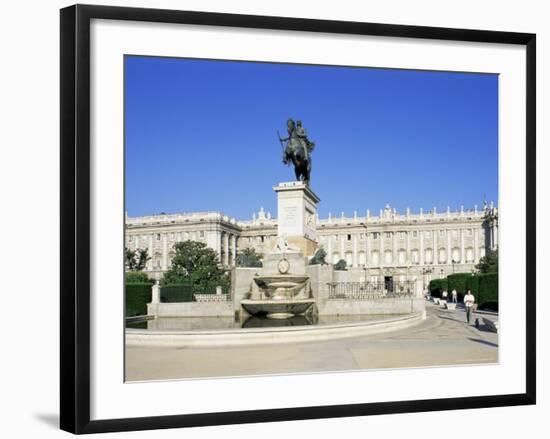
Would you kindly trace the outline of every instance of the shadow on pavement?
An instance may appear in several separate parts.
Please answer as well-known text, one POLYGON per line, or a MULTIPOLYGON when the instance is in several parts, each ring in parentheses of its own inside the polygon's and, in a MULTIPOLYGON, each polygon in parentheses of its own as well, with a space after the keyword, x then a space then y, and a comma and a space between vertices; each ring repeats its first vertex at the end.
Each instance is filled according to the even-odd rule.
POLYGON ((480 343, 488 345, 493 347, 497 347, 498 349, 498 344, 481 339, 475 338, 468 337, 470 338, 467 338, 471 341, 480 343))

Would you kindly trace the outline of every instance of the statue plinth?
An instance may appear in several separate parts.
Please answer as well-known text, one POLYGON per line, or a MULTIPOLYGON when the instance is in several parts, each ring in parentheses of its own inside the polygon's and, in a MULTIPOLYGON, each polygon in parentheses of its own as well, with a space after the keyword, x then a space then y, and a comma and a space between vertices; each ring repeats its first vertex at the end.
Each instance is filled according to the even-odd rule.
POLYGON ((288 243, 298 248, 304 256, 312 256, 318 248, 318 243, 316 226, 317 216, 317 205, 320 201, 319 197, 314 193, 308 185, 300 181, 294 181, 280 183, 272 189, 277 193, 277 203, 278 213, 277 217, 278 229, 278 237, 285 237, 288 243))

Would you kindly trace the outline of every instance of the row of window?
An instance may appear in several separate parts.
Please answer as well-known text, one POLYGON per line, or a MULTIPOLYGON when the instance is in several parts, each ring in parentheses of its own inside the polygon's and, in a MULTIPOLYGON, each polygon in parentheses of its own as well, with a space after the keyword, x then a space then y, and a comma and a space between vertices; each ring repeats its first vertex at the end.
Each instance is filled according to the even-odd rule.
MULTIPOLYGON (((198 238, 204 238, 206 232, 202 231, 197 232, 176 232, 178 233, 173 232, 169 234, 169 239, 173 240, 177 239, 178 240, 194 240, 198 238)), ((157 233, 153 235, 157 241, 160 241, 162 237, 162 233, 157 233)), ((139 239, 139 236, 129 235, 128 238, 128 242, 133 242, 134 238, 139 239)), ((143 236, 145 239, 146 237, 144 234, 143 236)))
MULTIPOLYGON (((352 240, 352 234, 342 235, 336 234, 331 236, 337 241, 343 239, 350 241, 352 240)), ((398 238, 403 239, 407 237, 407 231, 399 231, 394 233, 396 233, 398 238)), ((372 232, 371 236, 373 240, 377 240, 381 237, 381 232, 372 232)), ((458 238, 459 230, 450 230, 452 238, 458 238)), ((383 232, 386 239, 391 239, 394 232, 383 232)), ((447 235, 447 230, 438 230, 439 237, 443 237, 447 235)), ((473 236, 473 229, 465 229, 465 234, 470 237, 473 236)), ((419 234, 419 231, 415 230, 410 233, 413 238, 418 238, 419 234)), ((428 238, 433 235, 433 231, 424 231, 424 236, 428 238)), ((360 240, 364 240, 367 234, 363 233, 359 233, 358 236, 360 240)), ((321 236, 321 239, 326 239, 328 236, 321 236)))
MULTIPOLYGON (((436 263, 444 264, 448 262, 448 257, 446 249, 440 249, 437 253, 437 261, 434 260, 434 251, 430 248, 424 251, 424 263, 429 264, 436 263)), ((353 252, 346 252, 342 258, 339 252, 332 253, 332 263, 337 263, 340 259, 344 259, 348 265, 353 265, 353 252)), ((475 256, 473 247, 469 247, 465 249, 464 262, 469 263, 475 262, 475 256)), ((451 263, 461 263, 461 256, 459 247, 451 249, 451 263)), ((400 249, 397 253, 397 264, 407 264, 407 259, 406 250, 400 249)), ((412 249, 410 257, 410 264, 418 264, 420 261, 420 254, 418 249, 412 249)), ((370 254, 370 264, 375 265, 380 264, 380 255, 377 250, 373 250, 370 254)), ((390 264, 394 263, 394 256, 392 250, 386 250, 383 255, 385 264, 390 264)), ((358 255, 357 263, 363 266, 366 262, 366 254, 362 250, 358 255)), ((479 248, 479 258, 485 256, 485 247, 479 248)))

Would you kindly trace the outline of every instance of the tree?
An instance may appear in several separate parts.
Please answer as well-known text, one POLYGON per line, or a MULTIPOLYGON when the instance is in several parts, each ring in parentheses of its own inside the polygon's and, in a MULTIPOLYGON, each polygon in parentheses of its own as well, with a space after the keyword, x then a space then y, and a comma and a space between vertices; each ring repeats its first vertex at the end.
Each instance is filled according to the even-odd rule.
POLYGON ((148 253, 148 249, 140 249, 132 250, 125 247, 125 260, 126 268, 130 271, 141 271, 145 269, 147 262, 151 259, 148 253))
POLYGON ((491 250, 487 251, 486 255, 480 259, 479 263, 476 265, 476 269, 478 269, 480 273, 493 273, 498 272, 498 249, 494 249, 496 250, 491 250))
POLYGON ((341 259, 333 266, 334 270, 341 271, 345 271, 347 266, 347 264, 345 260, 343 259, 341 259))
POLYGON ((164 273, 162 281, 163 285, 174 284, 188 284, 200 287, 210 287, 218 285, 225 285, 229 282, 218 260, 217 254, 203 243, 194 241, 177 242, 174 247, 175 254, 172 260, 170 269, 164 273))
POLYGON ((263 255, 256 253, 255 249, 246 248, 239 253, 236 258, 236 265, 239 267, 262 267, 263 265, 261 259, 263 255))

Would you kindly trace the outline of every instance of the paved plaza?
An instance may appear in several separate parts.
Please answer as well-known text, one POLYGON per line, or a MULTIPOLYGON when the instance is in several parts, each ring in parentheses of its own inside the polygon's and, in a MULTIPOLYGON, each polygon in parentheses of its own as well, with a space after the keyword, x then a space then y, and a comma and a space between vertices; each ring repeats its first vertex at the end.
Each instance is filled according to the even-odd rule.
MULTIPOLYGON (((126 347, 126 381, 157 380, 224 376, 316 372, 386 368, 462 365, 478 363, 494 363, 498 361, 498 334, 489 331, 483 325, 477 328, 466 323, 464 309, 446 310, 432 304, 427 304, 427 319, 415 327, 376 335, 315 343, 288 344, 218 348, 176 348, 126 347)), ((481 323, 485 317, 497 319, 493 316, 473 314, 473 322, 477 316, 481 323)))

